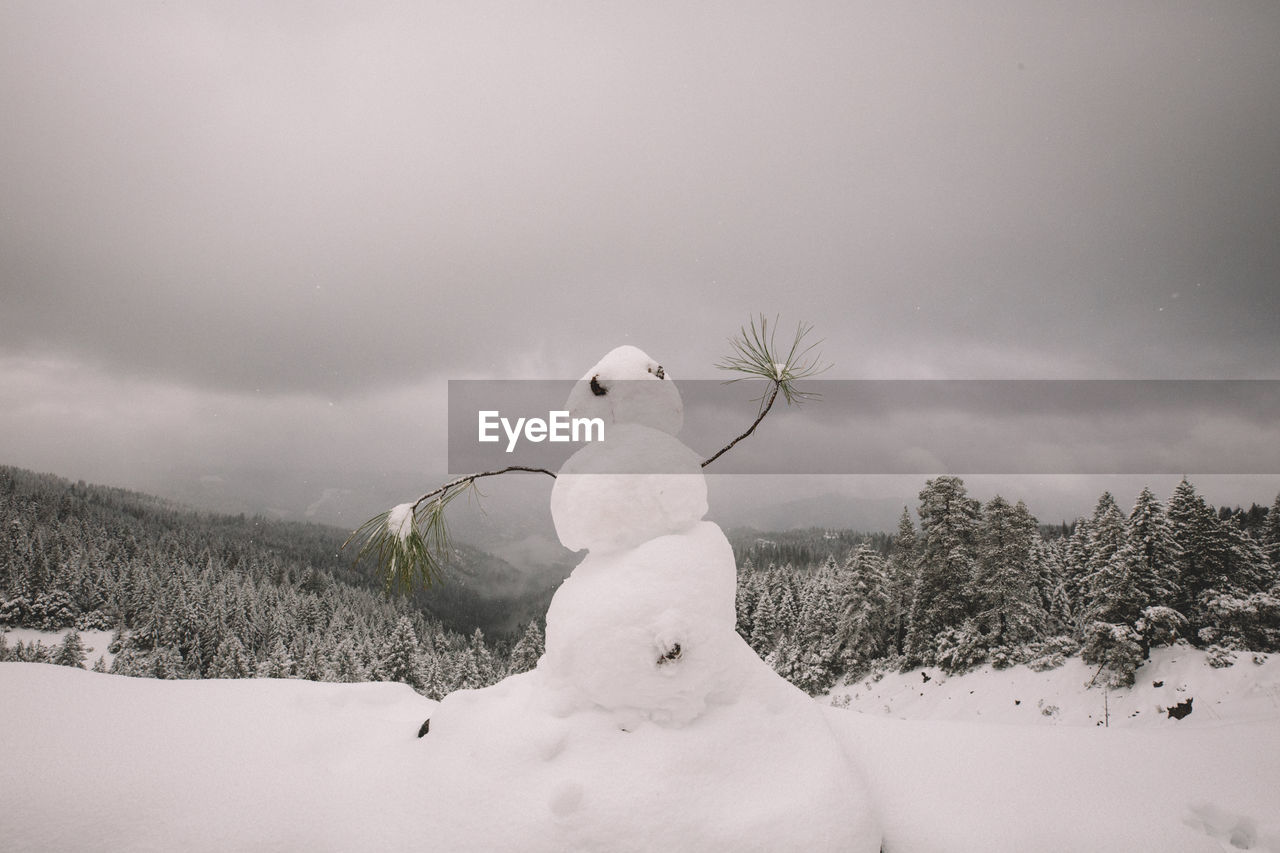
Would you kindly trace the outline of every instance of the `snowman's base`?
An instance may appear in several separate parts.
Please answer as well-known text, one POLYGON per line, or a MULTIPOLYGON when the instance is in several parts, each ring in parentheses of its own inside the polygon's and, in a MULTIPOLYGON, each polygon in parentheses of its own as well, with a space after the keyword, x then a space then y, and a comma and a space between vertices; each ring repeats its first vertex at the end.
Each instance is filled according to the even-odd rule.
POLYGON ((446 697, 432 717, 430 735, 416 743, 423 753, 424 776, 438 783, 429 794, 430 810, 446 818, 449 839, 423 840, 433 849, 539 851, 879 851, 880 836, 863 780, 843 752, 816 703, 778 677, 742 643, 743 688, 731 702, 710 705, 702 716, 677 728, 600 708, 585 708, 552 685, 540 670, 513 677, 485 690, 459 692, 446 697))

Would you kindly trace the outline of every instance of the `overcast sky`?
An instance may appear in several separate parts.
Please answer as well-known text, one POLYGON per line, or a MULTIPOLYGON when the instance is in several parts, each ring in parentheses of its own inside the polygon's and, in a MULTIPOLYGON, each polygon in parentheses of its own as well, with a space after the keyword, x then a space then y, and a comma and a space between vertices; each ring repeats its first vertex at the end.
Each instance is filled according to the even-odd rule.
MULTIPOLYGON (((575 377, 618 343, 640 345, 679 378, 712 378, 728 337, 755 312, 814 322, 834 378, 1280 378, 1280 3, 853 3, 85 3, 9 0, 0 14, 0 462, 200 500, 344 521, 396 490, 428 485, 444 471, 447 379, 575 377)), ((1255 476, 1210 499, 1271 502, 1280 479, 1255 476)))

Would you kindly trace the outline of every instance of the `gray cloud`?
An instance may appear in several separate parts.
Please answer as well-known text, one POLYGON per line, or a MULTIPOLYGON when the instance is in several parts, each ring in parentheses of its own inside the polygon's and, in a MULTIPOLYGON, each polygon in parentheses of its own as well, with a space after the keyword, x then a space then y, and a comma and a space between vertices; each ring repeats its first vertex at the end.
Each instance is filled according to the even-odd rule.
MULTIPOLYGON (((919 9, 835 3, 690 8, 678 3, 536 7, 513 4, 220 4, 147 7, 23 1, 0 6, 0 352, 10 389, 26 381, 16 364, 59 363, 133 388, 123 399, 170 400, 193 430, 212 405, 234 399, 223 438, 198 447, 211 458, 252 458, 267 424, 333 430, 312 405, 364 406, 378 424, 401 417, 392 406, 442 392, 446 377, 574 376, 617 343, 636 343, 669 365, 676 377, 710 376, 725 339, 755 310, 815 321, 836 376, 903 378, 1012 377, 1168 378, 1279 377, 1280 282, 1280 109, 1280 6, 956 4, 919 9)), ((75 383, 49 381, 41 396, 70 417, 8 416, 13 453, 72 474, 93 427, 75 383)), ((385 465, 356 447, 375 441, 372 424, 333 432, 350 445, 309 439, 274 457, 287 467, 385 465)), ((121 442, 115 451, 161 467, 193 448, 166 430, 166 416, 145 405, 131 412, 148 449, 121 442)))

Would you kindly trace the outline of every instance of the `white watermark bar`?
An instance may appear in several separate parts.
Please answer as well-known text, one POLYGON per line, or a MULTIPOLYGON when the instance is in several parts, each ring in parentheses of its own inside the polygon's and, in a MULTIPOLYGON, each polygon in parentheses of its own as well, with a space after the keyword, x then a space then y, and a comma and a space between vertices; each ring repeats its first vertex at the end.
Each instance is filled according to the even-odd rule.
MULTIPOLYGON (((809 380, 800 387, 816 397, 789 408, 780 397, 754 434, 703 470, 717 474, 1280 474, 1280 380, 809 380)), ((511 464, 556 469, 587 442, 609 445, 612 424, 605 418, 598 424, 566 408, 573 381, 531 380, 453 380, 449 382, 449 471, 462 474, 511 464)), ((755 418, 767 383, 683 380, 678 383, 685 421, 679 439, 707 459, 744 431, 755 418)), ((607 391, 622 400, 631 382, 618 382, 607 391)))

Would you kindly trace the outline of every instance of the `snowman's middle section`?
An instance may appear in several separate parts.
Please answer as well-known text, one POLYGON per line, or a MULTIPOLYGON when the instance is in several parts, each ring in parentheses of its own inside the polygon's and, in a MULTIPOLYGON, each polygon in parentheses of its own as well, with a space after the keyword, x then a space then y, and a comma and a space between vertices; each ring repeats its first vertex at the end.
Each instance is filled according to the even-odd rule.
POLYGON ((718 526, 701 520, 707 509, 705 481, 697 455, 670 434, 639 424, 618 424, 606 444, 587 445, 564 464, 552 492, 552 513, 560 539, 568 546, 591 550, 556 593, 547 614, 546 655, 541 664, 548 677, 575 692, 582 703, 615 711, 621 719, 647 719, 660 724, 681 725, 699 716, 709 703, 732 701, 742 678, 735 624, 736 568, 731 547, 718 526))

